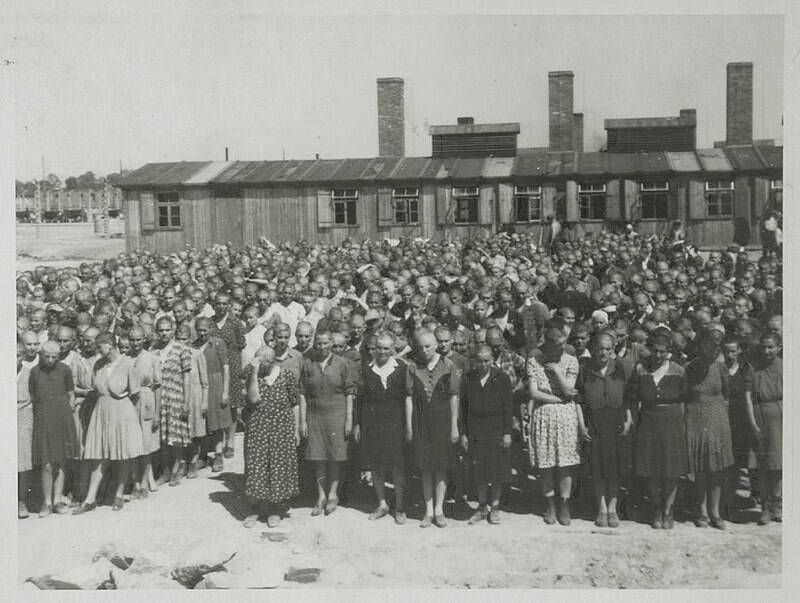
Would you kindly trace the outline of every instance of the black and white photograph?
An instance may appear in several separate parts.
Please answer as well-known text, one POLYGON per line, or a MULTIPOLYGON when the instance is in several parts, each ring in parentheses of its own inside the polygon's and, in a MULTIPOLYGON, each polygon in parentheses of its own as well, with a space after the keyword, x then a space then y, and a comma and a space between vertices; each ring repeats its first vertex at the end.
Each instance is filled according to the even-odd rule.
POLYGON ((472 3, 88 2, 11 2, 2 43, 0 91, 7 153, 4 363, 11 391, 11 347, 16 343, 16 424, 7 403, 4 442, 7 585, 20 601, 47 590, 272 590, 271 596, 350 598, 352 589, 454 596, 478 589, 481 597, 540 596, 542 589, 568 589, 574 597, 625 590, 717 589, 777 601, 795 581, 784 531, 798 521, 783 478, 783 452, 793 452, 792 413, 784 414, 784 256, 792 150, 787 134, 798 120, 790 89, 800 54, 790 3, 716 4, 704 13, 684 2, 633 5, 508 3, 496 8, 472 3))

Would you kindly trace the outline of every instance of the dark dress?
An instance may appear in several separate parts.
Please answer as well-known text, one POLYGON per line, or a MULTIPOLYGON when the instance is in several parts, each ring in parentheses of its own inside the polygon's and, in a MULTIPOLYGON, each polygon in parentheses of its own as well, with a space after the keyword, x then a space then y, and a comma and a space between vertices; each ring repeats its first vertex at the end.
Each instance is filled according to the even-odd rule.
POLYGON ((227 353, 230 374, 229 387, 229 402, 231 411, 242 405, 243 382, 242 375, 241 353, 246 344, 242 324, 234 317, 229 314, 224 325, 220 328, 212 317, 211 322, 210 335, 221 339, 225 342, 227 353))
POLYGON ((630 475, 632 467, 632 432, 625 436, 621 435, 630 401, 625 395, 634 365, 624 360, 610 359, 605 375, 592 366, 591 360, 582 365, 576 385, 583 409, 585 420, 591 437, 589 458, 590 475, 594 480, 619 482, 630 475))
POLYGON ((688 458, 683 406, 687 397, 687 387, 684 369, 670 360, 667 372, 656 385, 652 375, 640 363, 636 368, 630 382, 629 393, 632 409, 641 404, 640 421, 636 436, 635 470, 637 475, 655 478, 678 478, 688 473, 688 458))
MULTIPOLYGON (((208 383, 208 404, 206 422, 208 434, 227 427, 233 422, 229 407, 221 408, 224 380, 224 366, 230 366, 228 358, 227 347, 222 339, 215 337, 210 337, 205 344, 197 347, 202 353, 206 362, 206 371, 208 383)), ((232 404, 230 398, 228 404, 232 404)))
POLYGON ((332 355, 324 370, 317 361, 304 359, 300 375, 299 392, 306 397, 307 407, 306 419, 308 428, 308 440, 305 460, 316 461, 345 461, 348 457, 347 452, 348 448, 344 433, 346 414, 346 395, 354 395, 356 387, 350 362, 343 357, 332 355))
POLYGON ((445 358, 440 357, 432 371, 428 369, 424 360, 409 362, 410 378, 408 385, 408 392, 413 398, 413 445, 416 463, 421 470, 446 471, 454 461, 455 451, 450 439, 451 427, 450 397, 460 394, 460 373, 453 363, 445 358))
POLYGON ((33 465, 38 466, 48 463, 58 463, 76 457, 81 454, 72 413, 69 402, 69 392, 74 390, 71 370, 64 364, 58 361, 54 366, 47 368, 40 364, 31 369, 29 381, 29 390, 33 408, 33 465))
POLYGON ((753 455, 753 448, 752 435, 746 407, 745 394, 746 384, 752 384, 753 372, 752 366, 745 362, 739 364, 738 368, 734 374, 728 373, 729 403, 728 415, 731 427, 731 436, 735 467, 746 468, 752 466, 751 459, 753 455))
POLYGON ((782 415, 783 405, 782 358, 777 358, 765 367, 760 367, 754 370, 752 383, 747 390, 752 392, 755 420, 762 433, 762 441, 757 445, 756 452, 759 469, 773 470, 777 471, 782 470, 782 415))
POLYGON ((252 408, 245 422, 244 451, 245 495, 254 500, 279 503, 297 495, 299 491, 298 470, 298 460, 296 452, 294 410, 298 403, 298 392, 296 380, 288 370, 281 368, 273 384, 269 385, 264 377, 258 380, 259 400, 252 408))
POLYGON ((461 407, 462 411, 464 433, 468 439, 468 461, 471 467, 473 479, 476 484, 487 484, 498 485, 510 482, 512 475, 511 471, 510 448, 501 447, 503 436, 512 434, 513 403, 511 382, 508 376, 501 370, 492 366, 486 384, 481 386, 481 377, 474 371, 470 371, 462 381, 461 407))
POLYGON ((399 362, 386 379, 385 388, 380 377, 369 366, 365 368, 357 397, 357 423, 360 427, 360 466, 361 470, 385 471, 404 467, 405 407, 409 379, 408 368, 399 362))
POLYGON ((722 471, 733 465, 734 461, 728 412, 728 376, 726 366, 717 360, 705 369, 697 357, 686 366, 688 393, 686 412, 686 424, 689 466, 691 472, 711 472, 722 471))

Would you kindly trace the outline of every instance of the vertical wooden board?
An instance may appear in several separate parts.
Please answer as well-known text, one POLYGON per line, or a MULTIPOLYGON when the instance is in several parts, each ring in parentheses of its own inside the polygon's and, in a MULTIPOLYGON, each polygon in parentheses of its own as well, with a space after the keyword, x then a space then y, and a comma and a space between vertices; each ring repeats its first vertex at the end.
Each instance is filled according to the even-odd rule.
POLYGON ((623 186, 624 210, 623 218, 628 220, 637 221, 641 219, 641 209, 639 183, 636 181, 625 179, 623 186))
POLYGON ((421 187, 420 201, 421 205, 420 210, 420 217, 422 230, 424 238, 433 238, 436 234, 436 200, 435 185, 426 184, 421 187))
POLYGON ((395 218, 394 213, 394 207, 392 193, 392 189, 390 188, 380 187, 382 188, 377 189, 377 223, 378 227, 393 227, 395 218))
MULTIPOLYGON (((557 189, 555 184, 548 184, 543 186, 542 191, 542 207, 541 211, 542 219, 544 219, 549 215, 555 215, 557 189)), ((516 217, 514 214, 514 220, 516 217)))
POLYGON ((125 220, 126 242, 126 252, 131 253, 141 246, 140 203, 137 192, 131 191, 126 193, 127 198, 123 203, 126 218, 125 220))
POLYGON ((498 225, 513 224, 516 220, 513 197, 513 186, 509 183, 500 183, 497 185, 498 209, 498 225))
POLYGON ((454 221, 454 209, 451 197, 452 191, 449 185, 440 184, 436 186, 435 192, 436 196, 436 224, 443 225, 452 224, 454 221))
POLYGON ((580 220, 580 213, 578 199, 577 186, 577 182, 573 180, 568 180, 566 183, 566 214, 567 222, 576 222, 580 220))
POLYGON ((613 221, 617 221, 622 220, 620 192, 620 181, 617 179, 612 179, 607 182, 606 189, 606 220, 613 221))
POLYGON ((157 227, 157 219, 155 202, 155 195, 150 191, 142 191, 139 196, 140 206, 140 222, 142 230, 151 230, 157 227))
POLYGON ((489 226, 493 225, 495 221, 496 191, 495 185, 490 185, 484 184, 479 188, 478 222, 483 226, 489 226))
POLYGON ((738 176, 734 182, 734 217, 739 217, 747 219, 749 224, 751 196, 751 191, 747 176, 738 176))
POLYGON ((753 193, 754 199, 754 205, 756 216, 760 217, 767 205, 769 200, 770 186, 770 178, 758 177, 754 177, 754 189, 753 193))
POLYGON ((706 216, 705 185, 705 181, 695 178, 691 178, 688 183, 688 194, 689 220, 704 220, 706 216))

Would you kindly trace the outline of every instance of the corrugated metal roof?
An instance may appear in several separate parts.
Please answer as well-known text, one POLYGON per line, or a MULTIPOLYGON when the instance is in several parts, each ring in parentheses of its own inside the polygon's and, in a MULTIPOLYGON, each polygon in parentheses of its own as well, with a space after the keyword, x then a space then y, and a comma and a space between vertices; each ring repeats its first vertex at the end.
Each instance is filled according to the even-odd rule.
POLYGON ((429 132, 431 136, 438 135, 466 134, 508 133, 517 134, 520 132, 520 123, 497 123, 495 124, 470 124, 448 125, 434 125, 429 127, 429 132))
POLYGON ((637 174, 716 172, 775 170, 782 168, 783 149, 779 146, 745 145, 718 149, 699 149, 694 152, 585 153, 551 152, 541 149, 526 149, 515 158, 495 157, 457 158, 401 157, 315 160, 150 163, 125 176, 119 184, 123 187, 222 184, 243 184, 297 183, 321 181, 371 181, 382 180, 405 181, 454 179, 465 180, 518 177, 527 178, 569 177, 578 174, 589 176, 637 174))
POLYGON ((609 173, 614 174, 632 174, 637 172, 638 165, 636 159, 636 154, 632 153, 607 153, 607 165, 609 173))
POLYGON ((235 163, 230 161, 215 161, 209 163, 198 171, 192 176, 184 181, 184 185, 197 185, 206 184, 235 163))
POLYGON ((502 158, 489 158, 484 165, 483 174, 483 178, 507 178, 511 175, 514 164, 514 157, 504 157, 502 158))
POLYGON ((170 162, 168 163, 150 163, 132 172, 121 179, 118 186, 158 185, 163 186, 168 186, 181 184, 212 162, 170 162))
POLYGON ((763 160, 765 165, 769 169, 782 169, 783 165, 783 147, 769 146, 756 146, 755 149, 763 160))
POLYGON ((702 168, 695 152, 666 152, 667 161, 672 171, 677 172, 699 172, 702 168))
POLYGON ((428 165, 432 162, 439 164, 442 160, 433 160, 428 157, 403 157, 398 163, 391 173, 390 177, 394 180, 414 180, 420 178, 427 170, 428 165))
POLYGON ((765 165, 753 146, 735 146, 733 147, 726 147, 723 149, 734 167, 741 170, 759 170, 764 169, 765 165))
POLYGON ((695 127, 694 122, 688 121, 681 117, 650 117, 648 118, 638 118, 608 119, 604 120, 604 129, 650 128, 673 127, 695 127))
POLYGON ((704 171, 711 172, 729 172, 733 171, 733 167, 725 154, 724 149, 697 149, 696 153, 704 171))
POLYGON ((599 175, 607 173, 607 154, 602 152, 585 152, 578 154, 576 171, 581 174, 590 176, 593 175, 599 175))
POLYGON ((667 158, 665 152, 661 151, 656 152, 643 152, 637 153, 636 157, 639 171, 645 173, 653 173, 666 172, 670 171, 670 166, 667 158))

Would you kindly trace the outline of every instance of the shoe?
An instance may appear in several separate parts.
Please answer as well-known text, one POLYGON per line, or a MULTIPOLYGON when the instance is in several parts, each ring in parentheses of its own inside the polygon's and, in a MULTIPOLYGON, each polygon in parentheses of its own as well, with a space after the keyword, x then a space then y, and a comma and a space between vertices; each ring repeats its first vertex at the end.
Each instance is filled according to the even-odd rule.
POLYGON ((79 515, 96 509, 96 503, 83 503, 77 508, 72 511, 72 515, 79 515))
POLYGON ((18 501, 18 518, 21 519, 28 518, 30 514, 29 513, 26 503, 22 501, 18 501))
POLYGON ((120 497, 116 497, 112 506, 112 511, 117 511, 122 510, 123 507, 125 503, 124 498, 120 497))
POLYGON ((389 511, 388 507, 384 506, 378 506, 368 517, 369 520, 377 520, 382 518, 387 515, 389 511))
POLYGON ((180 461, 178 471, 179 475, 181 478, 186 477, 188 470, 188 463, 185 461, 180 461))
POLYGON ((149 495, 148 489, 146 488, 140 488, 139 491, 139 498, 143 500, 143 499, 147 499, 149 495))
POLYGON ((52 505, 42 505, 42 506, 38 515, 41 519, 48 516, 52 513, 53 509, 52 505))
POLYGON ((212 468, 212 472, 221 472, 223 469, 223 454, 217 454, 214 458, 212 468))
POLYGON ((258 522, 259 517, 257 514, 253 514, 246 517, 243 522, 243 527, 247 528, 251 528, 255 526, 258 522))
POLYGON ((609 513, 599 512, 598 513, 594 524, 598 527, 605 528, 609 526, 609 513))
POLYGON ((480 523, 486 520, 488 516, 488 512, 485 506, 481 505, 470 518, 468 521, 468 524, 473 525, 480 523))
POLYGON ((312 507, 311 514, 313 516, 318 516, 322 514, 325 507, 325 501, 323 500, 319 500, 313 508, 312 507))
POLYGON ((139 500, 141 497, 140 489, 138 488, 134 488, 131 492, 130 496, 130 500, 139 500))
POLYGON ((558 521, 561 525, 565 526, 569 526, 571 522, 569 506, 569 499, 562 498, 560 510, 559 509, 558 521))
POLYGON ((547 503, 548 507, 546 512, 544 516, 544 522, 549 525, 552 525, 556 523, 556 513, 555 502, 554 497, 547 497, 547 503))
POLYGON ((65 514, 69 513, 69 509, 66 503, 62 502, 60 502, 54 505, 54 513, 59 514, 65 514))
POLYGON ((447 521, 444 514, 436 514, 434 518, 434 522, 437 527, 441 528, 445 528, 447 525, 447 521))
POLYGON ((710 525, 714 528, 722 531, 726 530, 726 522, 720 517, 712 517, 710 520, 710 525))
POLYGON ((674 522, 672 510, 664 513, 663 528, 669 530, 674 528, 674 522))
POLYGON ((423 518, 419 525, 420 528, 426 528, 431 527, 432 523, 432 518, 428 515, 426 514, 423 518))
POLYGON ((770 504, 769 499, 763 499, 761 503, 762 509, 758 521, 757 520, 758 525, 767 525, 771 522, 770 504))
POLYGON ((328 498, 327 504, 325 506, 325 515, 329 515, 333 513, 337 509, 338 505, 338 498, 328 498))
POLYGON ((607 524, 608 522, 608 527, 613 528, 617 528, 620 524, 620 520, 617 513, 608 512, 608 517, 607 524))
POLYGON ((661 509, 657 509, 652 520, 651 524, 654 529, 662 529, 664 526, 663 513, 662 515, 661 509))
POLYGON ((270 528, 274 528, 278 526, 281 520, 281 516, 276 514, 272 514, 268 516, 267 521, 267 526, 270 528))
POLYGON ((228 458, 229 459, 234 457, 235 451, 233 447, 229 447, 225 446, 223 450, 223 454, 224 458, 228 458))
POLYGON ((776 497, 771 498, 770 510, 770 514, 772 521, 780 523, 782 522, 782 497, 776 497))
POLYGON ((181 477, 179 472, 175 472, 170 478, 169 482, 169 486, 174 487, 179 485, 181 480, 181 477))
POLYGON ((196 461, 189 464, 187 475, 187 479, 193 479, 197 478, 199 469, 199 465, 196 461))
POLYGON ((498 525, 500 522, 500 513, 499 506, 493 506, 489 513, 488 520, 489 524, 494 525, 498 525))
POLYGON ((399 511, 395 511, 394 517, 396 525, 403 525, 406 523, 407 517, 405 512, 399 511))
POLYGON ((696 527, 701 528, 707 528, 709 525, 709 520, 707 516, 701 515, 695 522, 696 527))

